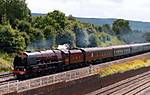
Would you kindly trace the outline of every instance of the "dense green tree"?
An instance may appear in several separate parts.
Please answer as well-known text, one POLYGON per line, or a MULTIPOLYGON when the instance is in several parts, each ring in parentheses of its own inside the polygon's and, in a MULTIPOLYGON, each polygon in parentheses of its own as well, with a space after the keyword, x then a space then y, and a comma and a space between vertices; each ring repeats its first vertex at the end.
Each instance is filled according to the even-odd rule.
POLYGON ((127 20, 119 19, 115 21, 114 20, 112 27, 113 31, 117 34, 123 34, 127 33, 131 31, 131 29, 129 25, 129 22, 127 20))
POLYGON ((24 20, 17 20, 15 21, 16 27, 16 28, 20 30, 22 32, 26 32, 28 35, 31 29, 31 24, 28 22, 24 20))
POLYGON ((66 19, 65 14, 57 10, 53 10, 55 11, 48 13, 47 17, 48 15, 48 18, 52 18, 54 27, 58 28, 59 29, 60 28, 65 29, 66 21, 66 19), (58 26, 57 27, 57 25, 58 25, 58 26), (59 26, 61 27, 58 27, 59 26))
MULTIPOLYGON (((100 41, 104 42, 109 40, 109 37, 106 37, 102 35, 98 36, 96 36, 102 33, 102 32, 106 32, 107 34, 111 34, 112 30, 110 26, 106 24, 107 25, 100 26, 92 24, 84 23, 82 23, 76 19, 76 18, 71 15, 67 16, 63 13, 57 10, 56 10, 45 15, 39 16, 33 16, 30 22, 30 16, 31 14, 25 2, 25 0, 0 0, 0 8, 3 8, 4 10, 0 9, 0 23, 2 23, 2 26, 0 26, 0 43, 2 43, 0 46, 4 48, 1 48, 6 51, 11 52, 18 50, 22 50, 26 48, 27 45, 28 50, 31 46, 34 49, 40 49, 40 50, 44 48, 47 49, 52 48, 60 44, 69 44, 73 47, 77 46, 78 47, 94 47, 100 45, 98 41, 100 41), (5 26, 8 25, 7 27, 5 26)), ((128 21, 122 20, 121 19, 116 21, 113 24, 113 30, 114 30, 116 34, 122 34, 127 31, 130 31, 130 29, 128 21)))
POLYGON ((31 43, 30 40, 30 36, 25 32, 21 32, 20 34, 25 40, 26 46, 27 46, 31 43))
POLYGON ((10 20, 10 22, 12 25, 15 20, 15 19, 19 19, 22 20, 20 19, 28 20, 29 21, 31 16, 31 12, 30 12, 29 8, 28 8, 26 3, 25 0, 0 0, 0 19, 2 23, 2 19, 6 18, 9 22, 10 20))
POLYGON ((20 35, 19 31, 15 30, 12 29, 10 25, 6 26, 2 26, 2 28, 0 28, 0 44, 1 42, 0 47, 1 49, 8 52, 14 52, 18 50, 24 50, 26 46, 25 41, 25 40, 22 35, 20 35))
POLYGON ((67 22, 67 18, 66 18, 65 14, 59 11, 55 10, 56 11, 50 12, 46 15, 37 17, 33 17, 32 20, 32 25, 36 28, 44 29, 46 26, 51 26, 57 31, 64 30, 67 22))
POLYGON ((29 31, 31 32, 29 34, 31 41, 38 41, 46 39, 44 37, 43 31, 39 29, 33 28, 29 31))

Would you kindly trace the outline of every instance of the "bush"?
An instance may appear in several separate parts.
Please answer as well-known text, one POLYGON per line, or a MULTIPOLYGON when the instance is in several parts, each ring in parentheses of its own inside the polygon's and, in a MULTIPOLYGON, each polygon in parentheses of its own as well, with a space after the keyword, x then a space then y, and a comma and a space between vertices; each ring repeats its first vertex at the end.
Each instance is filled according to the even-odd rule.
POLYGON ((25 40, 19 32, 20 31, 12 29, 10 25, 5 26, 7 25, 3 26, 0 30, 0 44, 1 42, 0 47, 1 49, 7 52, 14 52, 20 50, 24 50, 26 46, 25 41, 25 40))

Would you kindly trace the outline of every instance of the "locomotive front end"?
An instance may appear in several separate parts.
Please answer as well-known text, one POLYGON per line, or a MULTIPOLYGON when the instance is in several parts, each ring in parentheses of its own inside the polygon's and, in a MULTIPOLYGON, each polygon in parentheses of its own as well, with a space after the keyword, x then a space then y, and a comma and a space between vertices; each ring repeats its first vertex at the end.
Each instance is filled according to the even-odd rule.
POLYGON ((13 74, 18 77, 19 76, 25 76, 23 75, 27 74, 26 68, 27 60, 27 55, 24 53, 20 54, 19 54, 15 56, 13 64, 14 66, 13 74))

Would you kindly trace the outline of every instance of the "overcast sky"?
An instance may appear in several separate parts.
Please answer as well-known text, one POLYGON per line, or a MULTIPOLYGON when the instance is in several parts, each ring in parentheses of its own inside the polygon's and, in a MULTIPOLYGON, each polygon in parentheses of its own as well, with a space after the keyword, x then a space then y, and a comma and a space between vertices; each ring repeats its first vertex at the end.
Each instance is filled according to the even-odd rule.
POLYGON ((26 0, 28 6, 32 12, 33 13, 45 13, 50 12, 54 10, 59 10, 63 12, 67 15, 71 14, 76 17, 81 17, 98 18, 121 18, 131 20, 145 21, 149 21, 150 23, 150 0, 26 0))

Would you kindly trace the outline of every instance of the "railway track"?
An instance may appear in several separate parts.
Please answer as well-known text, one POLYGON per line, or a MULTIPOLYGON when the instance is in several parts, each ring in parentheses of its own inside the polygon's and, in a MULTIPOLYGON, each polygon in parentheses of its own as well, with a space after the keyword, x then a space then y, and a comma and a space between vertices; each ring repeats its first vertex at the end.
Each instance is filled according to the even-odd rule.
POLYGON ((1 78, 13 75, 12 73, 8 72, 4 73, 2 73, 0 74, 0 78, 1 78))
POLYGON ((16 79, 12 73, 1 73, 0 76, 0 85, 2 85, 8 82, 10 82, 16 80, 16 79))
MULTIPOLYGON (((144 95, 144 92, 149 89, 150 89, 150 71, 145 73, 144 73, 140 75, 138 75, 134 77, 129 78, 125 80, 121 81, 109 86, 105 87, 93 92, 86 94, 87 95, 144 95)), ((146 95, 150 95, 150 93, 148 94, 146 95)))

